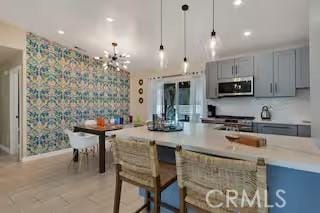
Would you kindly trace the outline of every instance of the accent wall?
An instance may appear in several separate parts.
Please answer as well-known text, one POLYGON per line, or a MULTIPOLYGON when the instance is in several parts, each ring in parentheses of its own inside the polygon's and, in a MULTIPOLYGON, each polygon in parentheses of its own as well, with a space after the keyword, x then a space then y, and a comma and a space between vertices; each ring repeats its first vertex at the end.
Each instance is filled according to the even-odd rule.
POLYGON ((129 100, 130 74, 126 71, 119 72, 112 68, 106 70, 102 67, 103 62, 43 38, 31 33, 27 33, 27 65, 26 69, 27 75, 27 156, 29 156, 69 148, 70 146, 66 136, 62 131, 67 128, 72 129, 74 125, 81 123, 85 120, 103 117, 109 119, 115 116, 122 116, 127 121, 129 114, 129 100))

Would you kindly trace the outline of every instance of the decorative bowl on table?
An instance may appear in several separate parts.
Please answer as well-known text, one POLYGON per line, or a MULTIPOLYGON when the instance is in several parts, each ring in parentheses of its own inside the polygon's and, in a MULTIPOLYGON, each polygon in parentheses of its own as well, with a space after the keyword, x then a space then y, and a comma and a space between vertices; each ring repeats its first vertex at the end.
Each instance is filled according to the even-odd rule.
POLYGON ((156 120, 158 121, 149 122, 147 123, 147 127, 149 131, 153 131, 168 132, 172 132, 183 131, 183 127, 184 127, 182 122, 168 121, 160 120, 156 120))

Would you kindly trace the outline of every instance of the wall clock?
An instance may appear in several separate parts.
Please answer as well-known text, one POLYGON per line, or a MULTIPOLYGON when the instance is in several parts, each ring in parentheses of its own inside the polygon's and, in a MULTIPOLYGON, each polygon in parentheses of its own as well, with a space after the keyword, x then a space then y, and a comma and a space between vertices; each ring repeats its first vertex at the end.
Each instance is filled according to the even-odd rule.
POLYGON ((139 103, 142 104, 144 100, 142 99, 144 98, 139 98, 139 103))
POLYGON ((141 94, 142 96, 143 92, 143 89, 141 87, 138 91, 140 95, 141 94))
POLYGON ((140 86, 144 85, 143 84, 143 80, 141 78, 138 83, 139 83, 140 86))

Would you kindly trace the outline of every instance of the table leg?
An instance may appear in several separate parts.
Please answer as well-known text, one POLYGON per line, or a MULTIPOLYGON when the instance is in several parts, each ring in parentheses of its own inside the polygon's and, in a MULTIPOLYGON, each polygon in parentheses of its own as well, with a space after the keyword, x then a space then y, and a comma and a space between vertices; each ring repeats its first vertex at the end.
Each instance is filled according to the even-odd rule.
POLYGON ((79 158, 79 150, 77 149, 73 149, 73 160, 74 162, 78 162, 79 158))
POLYGON ((101 173, 105 173, 105 133, 99 135, 99 172, 101 173))

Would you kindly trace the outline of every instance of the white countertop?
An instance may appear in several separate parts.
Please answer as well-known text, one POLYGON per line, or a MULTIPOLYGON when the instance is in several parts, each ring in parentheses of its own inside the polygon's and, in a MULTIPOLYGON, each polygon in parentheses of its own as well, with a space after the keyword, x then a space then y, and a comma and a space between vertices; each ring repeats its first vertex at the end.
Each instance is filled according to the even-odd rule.
MULTIPOLYGON (((225 138, 225 135, 233 133, 230 132, 215 130, 216 126, 212 124, 204 124, 200 123, 196 124, 185 123, 184 131, 168 133, 148 131, 146 126, 120 130, 113 132, 119 137, 131 137, 139 139, 151 140, 155 140, 157 144, 170 147, 175 147, 180 144, 184 148, 193 151, 222 156, 246 160, 251 160, 256 161, 259 157, 264 158, 267 164, 312 172, 320 173, 320 149, 312 138, 292 137, 288 136, 266 135, 251 133, 253 135, 260 136, 267 139, 267 147, 257 148, 239 144, 231 143, 225 138)), ((245 135, 249 133, 241 133, 245 135)))

